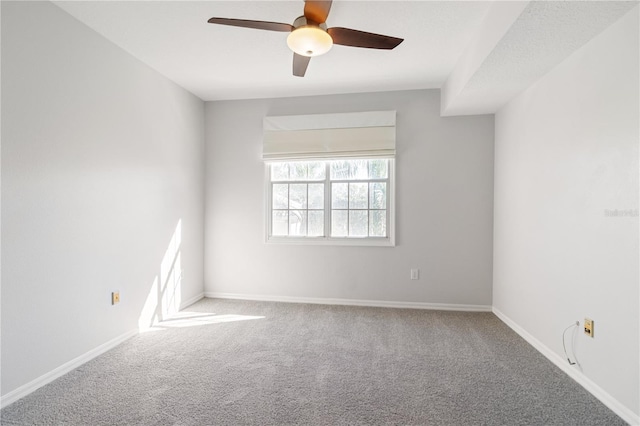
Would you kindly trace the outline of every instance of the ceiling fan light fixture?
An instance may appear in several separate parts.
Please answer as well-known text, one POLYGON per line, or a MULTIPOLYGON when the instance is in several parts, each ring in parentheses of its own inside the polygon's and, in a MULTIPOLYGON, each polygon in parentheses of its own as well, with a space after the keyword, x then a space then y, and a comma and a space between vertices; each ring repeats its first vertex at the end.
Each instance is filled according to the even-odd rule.
POLYGON ((212 24, 224 25, 289 33, 287 40, 288 47, 294 52, 292 68, 293 75, 297 77, 304 77, 310 58, 327 53, 331 48, 333 44, 362 48, 392 50, 399 45, 404 39, 342 27, 327 28, 326 22, 333 0, 304 0, 304 14, 295 19, 292 24, 264 21, 215 17, 210 18, 208 22, 212 24))
POLYGON ((305 25, 296 28, 291 32, 287 38, 287 44, 292 51, 300 55, 308 57, 315 57, 327 53, 331 48, 333 44, 333 41, 330 35, 321 27, 312 25, 305 25))

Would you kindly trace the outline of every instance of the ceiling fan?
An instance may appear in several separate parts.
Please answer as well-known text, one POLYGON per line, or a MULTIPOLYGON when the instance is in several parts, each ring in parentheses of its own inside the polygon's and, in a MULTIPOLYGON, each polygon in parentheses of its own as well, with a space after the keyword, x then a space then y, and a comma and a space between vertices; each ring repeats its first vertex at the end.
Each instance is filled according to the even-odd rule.
POLYGON ((289 48, 294 52, 293 63, 293 75, 303 77, 305 73, 311 57, 322 55, 328 51, 335 44, 356 47, 391 50, 400 44, 404 39, 346 28, 338 27, 327 28, 326 22, 333 0, 305 0, 304 14, 296 19, 292 25, 284 23, 250 20, 213 17, 208 20, 209 23, 273 31, 290 32, 287 41, 289 48))

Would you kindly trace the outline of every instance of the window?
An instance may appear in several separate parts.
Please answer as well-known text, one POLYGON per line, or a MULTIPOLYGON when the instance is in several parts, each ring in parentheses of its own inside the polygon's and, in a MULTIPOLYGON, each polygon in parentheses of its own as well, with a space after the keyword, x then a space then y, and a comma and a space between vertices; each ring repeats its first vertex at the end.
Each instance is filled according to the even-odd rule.
POLYGON ((270 242, 294 242, 330 244, 379 245, 393 245, 393 159, 339 159, 337 160, 272 162, 267 164, 268 234, 266 239, 270 242))
POLYGON ((396 111, 367 111, 346 113, 263 117, 263 147, 262 158, 266 165, 266 223, 266 238, 268 243, 284 243, 367 245, 394 246, 394 165, 396 150, 396 111))

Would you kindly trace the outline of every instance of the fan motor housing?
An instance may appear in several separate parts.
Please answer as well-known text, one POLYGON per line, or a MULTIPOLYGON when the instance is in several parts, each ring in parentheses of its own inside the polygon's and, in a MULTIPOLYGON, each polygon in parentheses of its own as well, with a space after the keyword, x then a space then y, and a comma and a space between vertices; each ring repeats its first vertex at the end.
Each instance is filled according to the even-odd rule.
POLYGON ((308 26, 318 27, 325 31, 327 30, 327 27, 326 23, 317 23, 307 19, 305 16, 301 16, 297 18, 296 18, 292 25, 296 29, 301 27, 308 26))

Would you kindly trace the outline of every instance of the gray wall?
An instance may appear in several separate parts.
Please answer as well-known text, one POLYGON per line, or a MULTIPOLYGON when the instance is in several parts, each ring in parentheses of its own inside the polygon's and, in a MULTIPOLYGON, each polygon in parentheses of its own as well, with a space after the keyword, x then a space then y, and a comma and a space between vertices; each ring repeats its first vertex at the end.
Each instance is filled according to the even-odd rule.
POLYGON ((496 114, 494 280, 494 307, 566 365, 561 337, 565 327, 588 316, 595 321, 594 339, 578 332, 570 345, 580 365, 571 368, 577 379, 604 400, 618 406, 617 413, 629 412, 628 421, 637 422, 639 412, 639 263, 638 172, 639 116, 638 7, 583 47, 496 114), (612 216, 617 209, 626 216, 612 216))
MULTIPOLYGON (((155 280, 160 287, 163 278, 179 290, 182 301, 202 294, 204 143, 204 103, 113 45, 49 2, 2 2, 2 19, 2 371, 1 394, 5 395, 87 352, 138 327, 141 314, 155 280), (161 264, 179 222, 181 226, 180 271, 161 276, 161 264), (118 306, 110 305, 110 292, 119 289, 122 300, 118 306)), ((171 258, 178 253, 169 249, 171 258)))
POLYGON ((2 2, 2 128, 1 167, 2 282, 1 395, 6 395, 109 342, 147 325, 169 301, 174 307, 198 298, 202 293, 223 295, 387 301, 494 306, 503 317, 561 357, 561 329, 587 315, 596 321, 596 339, 575 339, 575 350, 589 388, 638 416, 638 343, 639 225, 637 216, 609 217, 606 211, 638 211, 638 9, 583 48, 496 114, 495 199, 494 208, 494 121, 492 116, 440 117, 438 90, 203 103, 47 2, 2 2), (264 245, 264 166, 260 159, 263 116, 326 113, 392 109, 398 112, 396 248, 264 245), (119 289, 123 302, 111 307, 110 292, 119 289), (419 281, 409 281, 409 268, 421 268, 419 281), (492 258, 494 209, 495 213, 495 250, 492 258))
POLYGON ((206 102, 206 141, 205 295, 233 294, 243 297, 258 296, 300 298, 317 298, 480 305, 492 305, 493 116, 478 116, 441 118, 439 114, 439 90, 423 90, 278 99, 206 102), (366 111, 372 110, 397 110, 397 138, 396 247, 366 247, 265 245, 264 240, 264 193, 265 167, 261 160, 262 138, 262 120, 265 115, 286 115, 366 111), (410 281, 410 268, 420 268, 420 281, 410 281))

